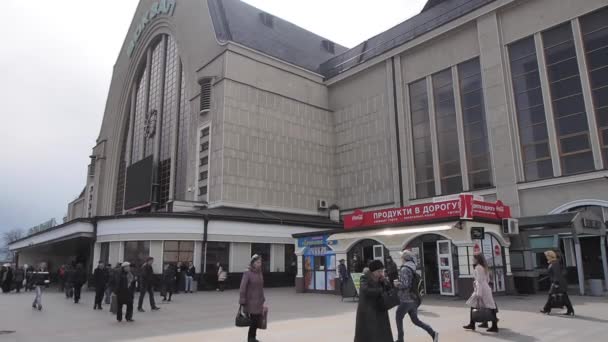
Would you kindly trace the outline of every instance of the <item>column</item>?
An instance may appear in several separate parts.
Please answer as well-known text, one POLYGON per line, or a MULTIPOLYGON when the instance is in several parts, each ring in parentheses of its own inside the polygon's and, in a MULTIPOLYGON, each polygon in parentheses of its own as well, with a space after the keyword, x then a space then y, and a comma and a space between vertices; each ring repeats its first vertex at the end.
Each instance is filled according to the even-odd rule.
POLYGON ((579 286, 579 290, 581 295, 584 295, 585 293, 584 271, 583 266, 582 256, 579 238, 577 237, 574 238, 577 267, 579 286))
POLYGON ((605 285, 605 289, 608 290, 608 263, 606 249, 606 237, 601 235, 600 240, 601 255, 602 259, 603 271, 605 285))

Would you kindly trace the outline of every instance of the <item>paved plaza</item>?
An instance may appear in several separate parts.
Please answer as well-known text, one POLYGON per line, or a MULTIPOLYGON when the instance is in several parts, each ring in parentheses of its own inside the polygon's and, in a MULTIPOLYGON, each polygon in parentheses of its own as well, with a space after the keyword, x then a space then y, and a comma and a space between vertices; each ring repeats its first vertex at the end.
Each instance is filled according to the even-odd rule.
MULTIPOLYGON (((31 309, 32 293, 0 295, 0 331, 16 331, 9 334, 0 334, 0 341, 62 341, 142 341, 149 342, 172 341, 246 341, 246 330, 233 327, 238 291, 228 291, 222 293, 210 292, 175 295, 173 303, 161 304, 161 310, 157 312, 135 313, 135 323, 118 323, 108 311, 92 311, 94 292, 84 292, 82 302, 75 305, 55 290, 48 290, 43 297, 44 310, 40 312, 31 309)), ((532 342, 541 341, 603 341, 608 331, 608 298, 572 297, 578 317, 572 318, 557 315, 545 316, 537 312, 544 301, 544 296, 498 297, 501 332, 497 335, 488 333, 463 331, 461 327, 468 318, 468 311, 464 306, 464 301, 451 298, 428 298, 422 306, 421 318, 440 332, 440 340, 453 342, 500 341, 532 342)), ((356 304, 349 301, 341 302, 338 296, 315 294, 295 294, 293 289, 268 289, 265 294, 271 310, 268 331, 261 331, 258 338, 264 342, 306 341, 325 342, 344 342, 353 340, 356 304)), ((406 317, 406 341, 431 341, 420 329, 414 328, 406 317)), ((145 308, 149 309, 146 297, 145 308)), ((396 330, 392 321, 394 335, 396 330)), ((394 318, 394 311, 389 314, 394 318)))

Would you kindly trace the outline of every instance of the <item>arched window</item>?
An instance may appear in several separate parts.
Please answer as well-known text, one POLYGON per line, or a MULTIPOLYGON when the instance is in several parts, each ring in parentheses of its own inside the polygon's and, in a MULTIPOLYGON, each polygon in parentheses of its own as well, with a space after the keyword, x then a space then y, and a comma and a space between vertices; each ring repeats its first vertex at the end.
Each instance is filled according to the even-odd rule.
POLYGON ((170 190, 172 178, 175 182, 173 199, 185 199, 186 191, 185 187, 188 129, 190 118, 186 99, 184 73, 179 56, 176 40, 168 35, 160 35, 149 46, 144 59, 140 64, 136 82, 130 99, 131 103, 127 126, 132 122, 132 127, 127 128, 121 142, 121 154, 116 189, 115 214, 121 214, 123 209, 126 169, 131 165, 151 155, 155 155, 156 178, 154 182, 158 184, 155 200, 158 204, 157 209, 161 209, 171 197, 170 190), (175 167, 172 175, 172 158, 176 159, 174 163, 175 167), (127 152, 127 146, 132 147, 127 152))

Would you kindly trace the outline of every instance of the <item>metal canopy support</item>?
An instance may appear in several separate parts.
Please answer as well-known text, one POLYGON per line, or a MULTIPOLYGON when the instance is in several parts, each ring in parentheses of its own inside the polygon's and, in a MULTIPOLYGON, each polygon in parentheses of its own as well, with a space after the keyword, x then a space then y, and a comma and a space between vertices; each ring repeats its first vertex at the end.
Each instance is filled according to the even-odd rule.
POLYGON ((600 239, 600 243, 602 262, 603 268, 604 282, 604 286, 607 291, 608 289, 608 262, 606 250, 606 236, 601 236, 600 239))
POLYGON ((579 289, 581 295, 585 294, 584 274, 582 256, 579 238, 575 237, 574 239, 575 249, 577 268, 578 275, 579 289))

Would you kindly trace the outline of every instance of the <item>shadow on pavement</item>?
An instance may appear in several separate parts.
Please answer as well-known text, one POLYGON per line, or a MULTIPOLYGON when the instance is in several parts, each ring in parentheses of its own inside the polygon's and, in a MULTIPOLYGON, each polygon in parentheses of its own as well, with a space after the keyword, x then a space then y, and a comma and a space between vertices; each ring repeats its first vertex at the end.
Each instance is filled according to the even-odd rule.
POLYGON ((573 317, 574 316, 558 315, 560 316, 555 315, 558 317, 560 317, 566 319, 577 320, 581 320, 598 323, 608 323, 608 320, 596 318, 595 317, 583 316, 577 315, 573 317))
POLYGON ((504 328, 500 328, 500 332, 498 334, 488 333, 481 333, 482 335, 490 337, 495 337, 493 338, 504 340, 518 342, 535 342, 540 340, 535 337, 527 335, 522 334, 509 329, 504 328))

